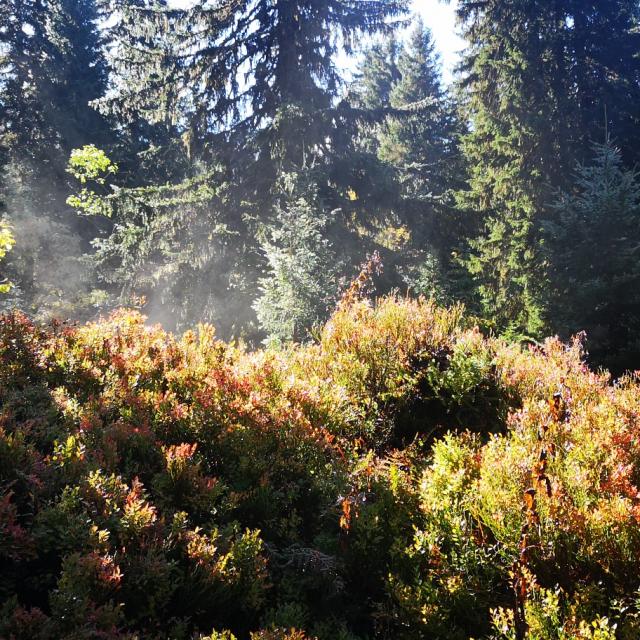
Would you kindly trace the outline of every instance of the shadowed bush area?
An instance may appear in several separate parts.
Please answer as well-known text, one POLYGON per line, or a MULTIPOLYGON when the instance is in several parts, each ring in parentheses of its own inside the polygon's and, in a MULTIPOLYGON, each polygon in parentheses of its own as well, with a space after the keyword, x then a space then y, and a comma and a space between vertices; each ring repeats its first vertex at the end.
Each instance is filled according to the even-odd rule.
POLYGON ((0 637, 10 639, 139 639, 364 640, 369 638, 630 639, 640 635, 640 583, 640 395, 636 376, 616 380, 586 368, 579 339, 567 345, 553 339, 527 349, 482 336, 458 308, 444 309, 425 299, 383 298, 374 303, 354 297, 344 299, 313 343, 252 352, 218 340, 206 324, 179 337, 148 325, 140 314, 121 310, 93 325, 37 327, 18 313, 0 320, 0 637))

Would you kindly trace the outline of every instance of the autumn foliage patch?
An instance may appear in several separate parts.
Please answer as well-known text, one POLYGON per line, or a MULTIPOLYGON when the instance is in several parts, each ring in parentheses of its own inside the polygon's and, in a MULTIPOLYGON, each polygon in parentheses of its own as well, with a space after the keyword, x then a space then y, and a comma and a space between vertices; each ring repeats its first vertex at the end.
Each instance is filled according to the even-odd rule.
POLYGON ((457 308, 442 310, 429 301, 385 298, 373 303, 355 297, 341 305, 313 343, 250 352, 237 344, 224 344, 206 324, 179 337, 146 325, 142 316, 125 310, 88 326, 36 326, 18 313, 0 320, 0 637, 10 639, 151 639, 352 640, 369 638, 628 639, 640 636, 640 384, 633 375, 615 381, 586 367, 579 338, 567 345, 552 339, 539 346, 522 348, 482 336, 457 308))

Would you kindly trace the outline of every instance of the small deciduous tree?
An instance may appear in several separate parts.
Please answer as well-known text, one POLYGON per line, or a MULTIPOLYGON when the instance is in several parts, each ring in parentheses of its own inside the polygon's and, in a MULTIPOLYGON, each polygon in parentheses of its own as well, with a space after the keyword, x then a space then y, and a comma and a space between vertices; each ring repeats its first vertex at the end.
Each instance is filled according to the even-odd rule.
MULTIPOLYGON (((15 240, 8 224, 0 220, 0 260, 3 259, 15 244, 15 240)), ((11 289, 12 284, 3 278, 0 282, 0 293, 6 293, 11 289)))

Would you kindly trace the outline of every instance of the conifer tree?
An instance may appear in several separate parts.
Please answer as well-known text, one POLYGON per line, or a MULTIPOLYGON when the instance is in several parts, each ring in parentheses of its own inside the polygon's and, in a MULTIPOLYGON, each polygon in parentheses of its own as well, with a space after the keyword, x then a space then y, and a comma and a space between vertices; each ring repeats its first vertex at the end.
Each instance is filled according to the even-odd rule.
POLYGON ((93 220, 79 221, 65 201, 70 189, 65 169, 69 153, 74 147, 91 142, 106 144, 113 139, 113 131, 108 121, 91 107, 90 102, 103 94, 107 85, 107 65, 102 53, 102 39, 98 28, 99 12, 93 0, 8 0, 0 10, 0 39, 6 63, 0 93, 0 143, 4 148, 6 160, 4 199, 18 241, 9 266, 17 286, 5 304, 17 302, 34 312, 45 306, 57 305, 87 291, 90 286, 86 266, 78 261, 96 230, 93 220))
POLYGON ((258 130, 264 131, 263 145, 282 162, 304 163, 304 155, 324 145, 336 115, 333 102, 341 82, 334 58, 340 49, 350 53, 357 38, 376 33, 391 33, 394 27, 390 20, 403 16, 408 0, 357 1, 351 0, 245 0, 208 5, 204 2, 187 11, 145 6, 125 0, 117 0, 125 20, 121 47, 120 75, 126 79, 125 88, 115 103, 116 109, 145 109, 151 117, 181 119, 195 137, 202 138, 227 130, 246 136, 258 130))
POLYGON ((549 127, 558 116, 545 96, 540 56, 532 43, 539 39, 544 21, 540 15, 536 18, 536 7, 526 7, 524 2, 475 4, 462 1, 457 11, 465 26, 470 45, 465 61, 470 96, 468 105, 471 130, 464 140, 463 148, 470 170, 468 190, 459 195, 461 206, 470 213, 478 216, 483 231, 471 244, 472 251, 466 264, 475 281, 482 312, 495 321, 500 329, 510 328, 534 334, 541 329, 542 321, 538 283, 542 282, 538 256, 535 218, 546 177, 541 173, 546 161, 555 165, 557 158, 553 150, 541 148, 552 133, 549 127))
POLYGON ((31 161, 57 178, 64 178, 67 159, 71 150, 89 142, 104 146, 113 133, 104 118, 89 103, 101 97, 106 90, 108 69, 102 52, 102 38, 98 29, 99 11, 93 0, 7 0, 0 13, 0 37, 5 63, 1 95, 0 122, 4 144, 12 156, 31 161))
POLYGON ((634 137, 640 60, 630 52, 638 50, 638 3, 632 0, 613 0, 605 2, 556 2, 548 0, 502 2, 462 0, 456 9, 470 46, 464 60, 470 129, 463 146, 470 170, 469 188, 460 194, 460 207, 477 218, 482 230, 471 243, 467 265, 476 282, 482 311, 501 329, 509 327, 516 331, 537 335, 545 324, 544 300, 544 268, 540 251, 540 218, 554 188, 564 186, 576 161, 587 159, 591 139, 604 139, 605 113, 608 126, 634 137))
MULTIPOLYGON (((341 79, 335 58, 339 50, 350 52, 360 37, 374 33, 392 34, 408 3, 404 0, 369 2, 346 0, 247 0, 224 3, 200 3, 190 10, 177 10, 136 0, 113 0, 120 17, 112 32, 116 56, 117 95, 102 102, 102 108, 126 123, 143 114, 149 123, 174 128, 175 135, 188 149, 189 163, 167 178, 184 198, 188 198, 190 184, 204 185, 207 175, 217 182, 206 184, 216 193, 222 186, 225 198, 195 207, 183 206, 179 199, 156 208, 154 189, 128 191, 136 202, 114 208, 115 234, 101 239, 98 259, 106 278, 109 264, 117 265, 118 282, 111 283, 120 293, 134 289, 154 290, 149 278, 137 279, 137 274, 168 274, 182 264, 180 286, 169 292, 156 286, 154 296, 162 289, 163 309, 179 310, 180 290, 198 289, 197 301, 206 301, 206 318, 222 315, 221 293, 245 302, 250 291, 254 293, 266 257, 260 249, 260 229, 271 222, 282 176, 309 167, 323 177, 316 182, 319 196, 330 210, 339 210, 341 232, 335 236, 359 258, 364 250, 354 227, 373 214, 354 193, 360 179, 368 181, 363 165, 352 154, 350 135, 361 112, 340 97, 341 79), (221 283, 208 268, 188 268, 181 256, 193 256, 202 245, 189 229, 199 229, 199 237, 211 237, 206 265, 216 265, 221 283), (167 231, 158 251, 152 251, 161 228, 167 231), (224 243, 216 241, 220 224, 225 229, 224 243), (132 264, 131 254, 140 258, 135 269, 124 267, 132 264), (210 283, 213 299, 205 294, 210 283), (133 224, 135 232, 122 235, 133 224)), ((182 310, 187 317, 197 306, 185 302, 182 310)))
POLYGON ((281 177, 280 196, 276 202, 274 220, 268 227, 262 245, 267 261, 267 276, 262 278, 259 283, 261 294, 255 304, 258 319, 261 327, 268 335, 271 340, 301 340, 308 336, 311 328, 326 319, 331 306, 335 302, 338 291, 338 267, 337 258, 326 233, 330 218, 319 199, 317 188, 308 178, 300 174, 288 174, 281 177))
POLYGON ((130 304, 145 299, 145 313, 154 321, 161 321, 167 328, 184 329, 196 318, 216 325, 222 335, 229 337, 255 330, 255 317, 251 311, 251 303, 256 297, 257 258, 252 238, 246 234, 246 224, 241 207, 225 177, 223 167, 217 166, 175 183, 134 187, 122 186, 117 167, 102 150, 87 146, 72 153, 69 170, 78 180, 79 191, 68 201, 81 214, 115 222, 112 229, 93 240, 95 251, 92 257, 103 298, 114 304, 130 304))
POLYGON ((395 86, 401 77, 398 63, 401 47, 395 35, 380 42, 375 43, 366 50, 362 61, 359 66, 352 90, 354 103, 364 109, 378 109, 391 106, 391 94, 395 86))
POLYGON ((446 297, 445 289, 450 289, 448 274, 451 270, 451 252, 459 233, 452 194, 463 178, 458 145, 460 130, 452 98, 442 86, 440 64, 431 33, 419 19, 402 48, 391 44, 373 46, 364 58, 352 92, 369 109, 387 108, 387 114, 381 121, 362 124, 361 129, 362 147, 375 153, 379 166, 371 165, 370 174, 376 175, 376 184, 391 184, 388 190, 393 196, 380 220, 388 228, 381 231, 384 236, 395 235, 395 256, 384 256, 388 274, 391 265, 401 273, 403 286, 409 285, 414 291, 446 297), (392 180, 382 181, 386 171, 392 180))
POLYGON ((453 194, 463 183, 464 174, 458 142, 463 129, 456 115, 456 106, 451 93, 442 87, 440 61, 429 29, 418 20, 399 59, 400 78, 391 95, 392 106, 398 108, 413 104, 424 103, 420 113, 391 117, 381 139, 379 157, 396 168, 402 196, 401 218, 411 232, 414 257, 405 269, 405 280, 414 291, 448 300, 456 296, 461 285, 459 270, 453 258, 462 234, 468 230, 463 227, 455 209, 453 194))
POLYGON ((605 366, 618 373, 627 368, 637 368, 640 356, 640 175, 637 171, 624 169, 620 150, 609 143, 595 146, 593 162, 577 167, 574 186, 556 199, 544 226, 545 252, 549 264, 550 296, 549 307, 557 329, 566 339, 581 330, 586 330, 587 343, 593 362, 605 366))
MULTIPOLYGON (((390 94, 391 106, 406 113, 390 116, 380 138, 379 158, 398 169, 405 199, 433 205, 461 179, 458 158, 458 139, 460 131, 451 98, 442 86, 440 64, 430 30, 419 20, 413 30, 409 41, 399 57, 398 66, 400 76, 390 94), (418 113, 413 113, 408 107, 418 104, 422 105, 418 113)), ((427 207, 423 206, 422 210, 425 214, 427 207)))

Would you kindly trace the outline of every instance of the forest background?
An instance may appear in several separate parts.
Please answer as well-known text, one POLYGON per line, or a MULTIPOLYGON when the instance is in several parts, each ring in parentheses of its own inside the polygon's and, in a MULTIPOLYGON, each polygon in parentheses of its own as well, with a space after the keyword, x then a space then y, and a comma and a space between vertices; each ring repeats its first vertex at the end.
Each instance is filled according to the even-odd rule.
POLYGON ((640 108, 640 6, 636 0, 564 0, 460 1, 452 7, 465 45, 451 82, 444 82, 433 34, 412 12, 408 0, 228 0, 183 7, 146 0, 6 0, 0 10, 0 188, 2 192, 4 308, 18 307, 37 318, 61 317, 85 320, 123 304, 136 306, 169 329, 181 330, 197 321, 211 321, 223 337, 243 338, 250 343, 305 340, 328 316, 366 257, 376 254, 384 266, 376 281, 376 293, 423 294, 444 303, 462 301, 487 332, 534 341, 553 333, 565 338, 585 329, 591 361, 617 372, 638 367, 640 310, 640 179, 637 173, 640 108))

